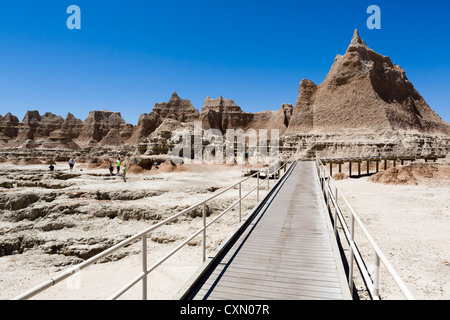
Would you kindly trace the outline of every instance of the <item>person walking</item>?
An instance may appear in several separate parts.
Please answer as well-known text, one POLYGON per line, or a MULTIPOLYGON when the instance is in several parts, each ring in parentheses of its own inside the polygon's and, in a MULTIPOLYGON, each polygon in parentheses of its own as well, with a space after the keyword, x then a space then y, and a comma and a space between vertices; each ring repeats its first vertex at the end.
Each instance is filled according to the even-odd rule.
POLYGON ((71 172, 72 172, 74 167, 75 161, 73 157, 69 160, 69 167, 71 172))
POLYGON ((125 163, 122 171, 122 176, 125 183, 126 181, 127 167, 125 163))
POLYGON ((118 158, 116 162, 117 175, 119 175, 120 171, 121 161, 120 163, 120 158, 118 158))
POLYGON ((109 167, 110 176, 113 176, 113 172, 114 170, 112 165, 110 162, 109 167))

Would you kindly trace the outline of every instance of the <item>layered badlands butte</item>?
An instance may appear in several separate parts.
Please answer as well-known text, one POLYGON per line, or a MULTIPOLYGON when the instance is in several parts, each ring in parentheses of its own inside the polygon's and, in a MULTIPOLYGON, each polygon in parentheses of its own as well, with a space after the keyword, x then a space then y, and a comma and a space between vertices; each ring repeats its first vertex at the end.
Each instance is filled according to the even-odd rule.
POLYGON ((168 154, 174 145, 170 134, 177 129, 191 129, 193 121, 201 121, 203 129, 218 129, 224 133, 228 129, 278 129, 281 138, 280 147, 282 156, 297 159, 312 158, 316 153, 323 157, 355 157, 359 156, 432 154, 445 155, 449 150, 450 125, 439 117, 429 106, 407 78, 404 69, 391 62, 390 58, 377 53, 368 47, 356 31, 345 54, 337 56, 323 83, 319 85, 305 79, 300 82, 298 98, 294 105, 284 103, 278 111, 265 111, 254 114, 245 112, 230 99, 207 97, 200 112, 186 99, 181 99, 175 92, 168 102, 156 103, 152 111, 141 115, 137 125, 127 124, 118 112, 104 111, 92 111, 83 122, 69 113, 65 118, 49 113, 41 115, 36 111, 29 111, 21 121, 10 113, 0 117, 0 139, 1 157, 5 159, 34 158, 63 160, 75 155, 79 158, 100 158, 168 154))

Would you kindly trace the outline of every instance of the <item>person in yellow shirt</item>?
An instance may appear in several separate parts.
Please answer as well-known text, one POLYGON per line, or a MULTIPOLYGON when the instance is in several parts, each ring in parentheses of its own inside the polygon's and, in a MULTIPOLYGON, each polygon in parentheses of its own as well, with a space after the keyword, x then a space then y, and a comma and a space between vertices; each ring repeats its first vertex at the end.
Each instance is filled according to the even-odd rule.
POLYGON ((119 157, 116 162, 117 176, 120 172, 120 168, 121 164, 120 159, 119 157))

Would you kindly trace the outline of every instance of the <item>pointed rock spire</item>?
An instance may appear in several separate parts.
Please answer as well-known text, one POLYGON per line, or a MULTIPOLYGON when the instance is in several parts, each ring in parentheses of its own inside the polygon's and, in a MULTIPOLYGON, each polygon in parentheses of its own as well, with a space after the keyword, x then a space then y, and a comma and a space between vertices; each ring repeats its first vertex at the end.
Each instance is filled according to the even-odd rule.
POLYGON ((171 100, 175 99, 179 99, 179 95, 178 97, 176 90, 172 95, 170 99, 171 100))
POLYGON ((180 122, 190 122, 198 120, 199 116, 199 112, 192 104, 189 99, 183 99, 178 96, 176 90, 172 95, 168 102, 155 103, 151 114, 158 117, 160 121, 158 127, 162 122, 162 120, 167 119, 171 119, 176 120, 180 122))
POLYGON ((350 45, 351 46, 367 46, 365 42, 360 38, 359 33, 357 29, 355 29, 350 45))
POLYGON ((38 121, 37 122, 41 120, 41 115, 40 117, 39 111, 35 110, 31 111, 27 111, 27 112, 24 117, 22 121, 22 122, 27 123, 34 122, 38 121))

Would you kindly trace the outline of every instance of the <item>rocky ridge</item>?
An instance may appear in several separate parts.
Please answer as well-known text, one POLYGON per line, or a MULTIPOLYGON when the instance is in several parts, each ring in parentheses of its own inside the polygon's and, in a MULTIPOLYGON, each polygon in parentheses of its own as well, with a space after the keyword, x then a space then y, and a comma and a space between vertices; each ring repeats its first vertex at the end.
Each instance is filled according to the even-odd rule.
POLYGON ((152 111, 141 115, 136 126, 126 123, 119 112, 93 110, 83 122, 68 113, 65 119, 51 113, 40 115, 38 111, 28 111, 22 121, 10 113, 0 117, 0 158, 16 159, 20 158, 67 159, 71 156, 86 158, 169 154, 176 142, 172 138, 173 131, 188 130, 193 134, 194 121, 200 121, 203 130, 216 129, 225 134, 228 129, 256 129, 279 130, 281 154, 286 157, 311 158, 315 153, 330 154, 335 157, 392 153, 433 153, 444 156, 450 149, 450 125, 439 117, 429 106, 407 78, 403 69, 391 62, 390 58, 377 53, 368 47, 356 30, 345 54, 337 56, 328 74, 322 84, 318 85, 307 79, 302 80, 299 87, 299 96, 293 108, 291 104, 284 104, 276 111, 266 111, 255 113, 244 112, 233 100, 220 97, 216 99, 206 98, 200 112, 192 104, 189 99, 182 99, 174 92, 168 102, 155 103, 152 111))
POLYGON ((392 63, 389 57, 377 53, 368 47, 355 30, 352 40, 345 54, 337 56, 325 80, 318 86, 309 80, 302 80, 299 89, 299 95, 288 130, 287 135, 302 133, 322 133, 355 131, 359 132, 400 131, 412 131, 430 134, 450 134, 450 126, 437 115, 429 106, 407 78, 404 70, 399 66, 392 63))

